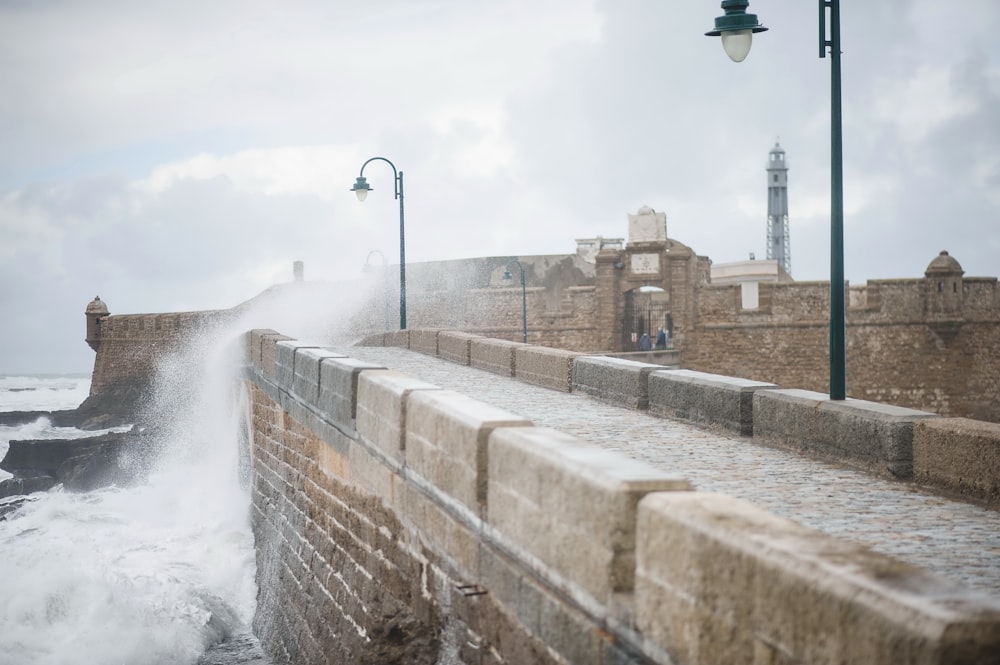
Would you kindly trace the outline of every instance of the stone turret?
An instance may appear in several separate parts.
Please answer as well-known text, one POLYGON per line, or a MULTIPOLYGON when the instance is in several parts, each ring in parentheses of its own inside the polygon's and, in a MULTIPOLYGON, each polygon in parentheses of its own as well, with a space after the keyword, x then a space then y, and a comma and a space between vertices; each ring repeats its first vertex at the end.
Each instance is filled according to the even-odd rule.
POLYGON ((959 262, 946 251, 941 251, 939 255, 932 260, 925 271, 925 315, 928 323, 934 331, 944 338, 949 338, 956 334, 963 321, 964 284, 963 279, 964 271, 959 262))
POLYGON ((95 299, 88 304, 86 308, 86 341, 93 350, 97 351, 101 340, 101 331, 100 326, 103 318, 109 316, 109 311, 105 303, 101 300, 99 296, 95 296, 95 299))

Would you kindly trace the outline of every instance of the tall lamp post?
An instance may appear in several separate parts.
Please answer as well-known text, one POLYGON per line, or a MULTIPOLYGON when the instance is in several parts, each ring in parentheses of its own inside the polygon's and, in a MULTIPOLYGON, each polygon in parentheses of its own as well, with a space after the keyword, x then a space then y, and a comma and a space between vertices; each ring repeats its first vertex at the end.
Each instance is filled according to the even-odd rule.
POLYGON ((371 256, 378 255, 381 259, 381 269, 382 267, 381 277, 383 294, 384 316, 384 326, 387 331, 390 325, 389 304, 387 278, 387 270, 388 262, 386 256, 379 250, 375 249, 370 251, 366 257, 365 263, 361 272, 368 273, 372 271, 371 256))
MULTIPOLYGON (((828 48, 831 59, 831 255, 829 349, 830 373, 829 380, 831 400, 844 400, 846 395, 845 296, 844 267, 843 194, 842 115, 841 79, 840 0, 818 0, 819 12, 819 58, 825 58, 828 48)), ((746 13, 749 0, 722 0, 721 5, 726 15, 715 19, 715 29, 704 34, 708 36, 721 36, 724 48, 732 60, 740 63, 750 50, 752 34, 768 30, 758 23, 757 15, 746 13)))
POLYGON ((399 202, 399 240, 400 262, 400 304, 399 308, 400 322, 400 330, 406 330, 406 304, 405 255, 404 210, 403 172, 397 170, 394 164, 389 160, 383 157, 373 157, 364 162, 355 183, 351 189, 356 195, 359 201, 364 201, 372 189, 363 175, 365 167, 370 163, 377 160, 386 162, 392 168, 394 176, 394 196, 399 202))
POLYGON ((501 278, 505 281, 512 281, 512 276, 510 270, 510 266, 516 264, 520 271, 521 284, 522 290, 522 332, 523 342, 527 343, 526 299, 525 271, 523 266, 517 259, 513 259, 506 264, 506 268, 501 278))

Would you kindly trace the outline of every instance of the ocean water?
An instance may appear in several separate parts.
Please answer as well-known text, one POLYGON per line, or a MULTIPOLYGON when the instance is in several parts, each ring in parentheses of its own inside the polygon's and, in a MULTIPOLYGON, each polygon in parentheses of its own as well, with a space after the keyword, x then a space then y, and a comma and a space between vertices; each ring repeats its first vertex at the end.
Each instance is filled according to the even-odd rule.
MULTIPOLYGON (((186 414, 163 423, 160 446, 147 482, 131 487, 113 487, 85 493, 64 492, 60 487, 33 495, 14 511, 0 518, 0 665, 183 665, 196 663, 206 649, 229 638, 246 639, 255 606, 255 558, 249 518, 249 494, 239 470, 238 429, 241 425, 230 395, 201 368, 198 373, 199 390, 190 390, 190 359, 177 358, 158 383, 163 412, 186 414)), ((89 393, 89 376, 0 376, 0 411, 57 410, 76 408, 89 393)), ((0 458, 14 439, 77 438, 101 433, 52 426, 46 417, 18 427, 0 426, 0 458)))

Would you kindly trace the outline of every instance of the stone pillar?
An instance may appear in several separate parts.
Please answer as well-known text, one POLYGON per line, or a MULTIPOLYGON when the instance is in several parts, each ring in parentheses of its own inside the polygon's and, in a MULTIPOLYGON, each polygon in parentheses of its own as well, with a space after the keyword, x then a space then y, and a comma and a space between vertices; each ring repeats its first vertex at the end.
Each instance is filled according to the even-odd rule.
POLYGON ((623 305, 621 281, 625 266, 623 262, 624 251, 618 249, 607 248, 599 251, 595 258, 596 270, 595 286, 596 290, 596 309, 597 351, 620 351, 621 323, 623 315, 623 305))

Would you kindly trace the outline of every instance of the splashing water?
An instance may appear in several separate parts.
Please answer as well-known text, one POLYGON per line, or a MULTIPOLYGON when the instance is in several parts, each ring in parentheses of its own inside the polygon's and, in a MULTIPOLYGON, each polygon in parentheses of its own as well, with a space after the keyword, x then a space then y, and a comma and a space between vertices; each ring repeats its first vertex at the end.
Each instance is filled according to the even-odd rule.
MULTIPOLYGON (((238 480, 232 404, 213 412, 221 403, 212 395, 220 378, 191 381, 189 362, 197 359, 198 353, 172 359, 172 375, 161 376, 162 393, 154 401, 165 411, 171 410, 171 390, 179 394, 183 382, 187 403, 204 407, 174 420, 185 424, 158 432, 158 455, 147 483, 133 488, 111 488, 79 494, 58 491, 36 494, 0 525, 0 578, 4 588, 0 603, 0 665, 65 665, 99 663, 193 663, 206 648, 238 632, 246 632, 255 604, 253 541, 249 523, 247 490, 238 480)), ((35 421, 13 438, 29 438, 45 429, 46 423, 35 421)), ((214 376, 201 362, 198 378, 214 376)))
MULTIPOLYGON (((237 324, 201 335, 180 352, 162 359, 147 410, 149 433, 156 445, 154 460, 137 456, 132 462, 150 470, 147 482, 135 487, 106 489, 76 494, 58 490, 33 495, 15 511, 0 517, 0 665, 149 665, 192 665, 208 647, 234 636, 247 635, 256 605, 255 556, 250 521, 250 498, 238 443, 246 440, 247 397, 234 375, 233 340, 252 327, 273 327, 295 337, 320 339, 369 297, 356 291, 354 304, 343 303, 343 290, 337 307, 317 307, 317 292, 300 289, 290 298, 272 298, 248 310, 237 324)), ((93 434, 77 430, 54 433, 46 422, 38 422, 4 434, 5 440, 93 434)), ((19 410, 50 409, 21 398, 30 391, 16 391, 19 410)))

